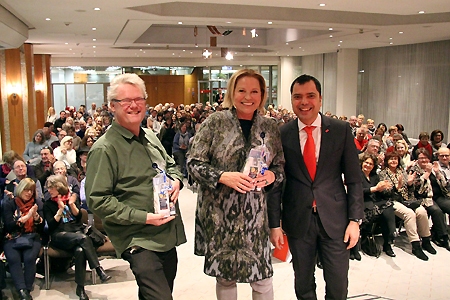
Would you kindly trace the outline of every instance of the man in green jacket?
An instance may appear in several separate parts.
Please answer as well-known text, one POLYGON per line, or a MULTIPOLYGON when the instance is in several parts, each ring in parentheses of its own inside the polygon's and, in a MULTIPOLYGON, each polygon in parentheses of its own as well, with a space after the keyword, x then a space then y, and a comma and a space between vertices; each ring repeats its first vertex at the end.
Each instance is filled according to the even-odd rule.
POLYGON ((115 120, 108 130, 93 146, 88 155, 86 179, 86 195, 89 209, 103 220, 104 227, 116 250, 117 255, 128 261, 139 285, 139 299, 172 299, 173 283, 176 275, 177 263, 177 255, 175 247, 186 242, 185 234, 180 212, 176 202, 176 216, 165 217, 164 215, 155 213, 153 191, 153 179, 159 172, 154 166, 163 169, 173 178, 170 196, 172 201, 176 201, 182 186, 182 176, 172 158, 168 156, 159 140, 151 130, 142 129, 140 125, 145 115, 147 92, 146 94, 144 81, 135 74, 121 74, 113 79, 107 96, 111 110, 115 116, 115 120))

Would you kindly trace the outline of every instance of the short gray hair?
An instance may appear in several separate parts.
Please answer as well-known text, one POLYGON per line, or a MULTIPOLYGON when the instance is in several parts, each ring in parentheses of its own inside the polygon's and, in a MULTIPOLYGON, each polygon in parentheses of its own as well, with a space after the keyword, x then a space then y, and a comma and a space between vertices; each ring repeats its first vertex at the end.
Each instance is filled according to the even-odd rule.
POLYGON ((118 92, 117 92, 119 87, 124 84, 130 84, 135 86, 139 88, 141 91, 145 100, 147 97, 147 95, 144 81, 136 74, 130 73, 126 73, 124 74, 118 75, 114 77, 110 84, 110 88, 107 94, 107 98, 108 102, 110 102, 114 99, 116 99, 118 92))

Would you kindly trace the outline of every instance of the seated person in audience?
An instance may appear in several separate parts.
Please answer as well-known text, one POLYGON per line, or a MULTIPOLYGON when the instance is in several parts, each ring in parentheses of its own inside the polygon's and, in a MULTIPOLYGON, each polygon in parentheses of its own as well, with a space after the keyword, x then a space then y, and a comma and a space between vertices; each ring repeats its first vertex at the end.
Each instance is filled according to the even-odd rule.
POLYGON ((35 176, 37 180, 39 180, 41 187, 43 188, 48 177, 53 174, 53 164, 56 160, 54 156, 53 155, 53 151, 51 147, 47 146, 45 146, 40 152, 41 158, 41 162, 35 166, 34 167, 35 176))
POLYGON ((378 164, 383 167, 384 159, 384 153, 380 151, 380 145, 381 143, 379 137, 376 137, 376 136, 369 140, 364 149, 362 153, 359 154, 359 159, 361 160, 365 153, 366 154, 371 154, 376 156, 377 158, 378 164))
POLYGON ((433 151, 431 146, 429 142, 429 134, 426 132, 421 132, 419 135, 419 142, 413 148, 411 155, 411 159, 413 160, 417 160, 417 151, 419 148, 423 148, 427 149, 428 153, 433 153, 433 151))
POLYGON ((67 132, 64 130, 60 130, 58 133, 58 140, 51 143, 50 146, 53 148, 51 149, 55 149, 61 145, 61 140, 65 137, 67 136, 67 132))
POLYGON ((441 148, 446 148, 447 146, 448 145, 443 142, 444 137, 444 133, 440 130, 438 129, 436 129, 431 132, 430 137, 433 153, 431 153, 433 161, 438 159, 437 156, 437 151, 441 148))
POLYGON ((403 131, 405 130, 403 125, 401 124, 396 124, 397 129, 398 133, 402 135, 403 139, 407 143, 408 147, 411 146, 411 143, 408 138, 405 132, 403 131))
POLYGON ((186 122, 181 124, 179 132, 176 133, 173 142, 173 148, 172 153, 174 157, 175 162, 180 166, 180 170, 185 177, 187 177, 186 162, 186 155, 189 144, 189 141, 192 135, 187 131, 188 127, 188 123, 186 122))
POLYGON ((45 122, 43 127, 42 130, 44 134, 44 137, 46 145, 50 146, 53 142, 58 141, 58 138, 54 132, 54 124, 50 122, 45 122))
POLYGON ((393 142, 392 146, 390 146, 386 149, 386 153, 390 152, 395 151, 395 146, 398 141, 402 140, 402 138, 403 138, 401 134, 397 133, 396 133, 392 135, 392 142, 393 142))
POLYGON ((61 141, 61 145, 58 147, 54 149, 54 155, 56 159, 60 161, 64 161, 67 165, 71 166, 71 165, 76 163, 76 152, 73 148, 72 146, 72 142, 73 138, 70 136, 65 136, 61 141))
POLYGON ((349 119, 348 122, 352 130, 352 134, 356 137, 356 129, 358 128, 357 124, 357 120, 356 116, 352 115, 349 119))
POLYGON ((6 186, 5 191, 5 198, 9 197, 10 198, 14 198, 14 193, 17 186, 20 182, 22 180, 26 178, 31 178, 36 184, 36 189, 37 197, 42 200, 43 196, 42 189, 40 183, 34 177, 34 171, 32 174, 28 174, 28 167, 25 163, 24 161, 19 159, 20 160, 16 160, 13 164, 13 172, 15 176, 15 179, 11 180, 6 186))
POLYGON ((84 138, 87 127, 86 126, 86 122, 84 120, 80 120, 82 121, 79 121, 79 125, 80 127, 78 131, 76 131, 76 135, 82 139, 84 138))
POLYGON ((75 281, 77 285, 76 293, 80 300, 89 299, 84 289, 86 268, 86 259, 91 269, 96 271, 102 282, 108 281, 112 277, 107 275, 99 262, 98 257, 90 237, 84 234, 84 230, 81 218, 80 204, 79 195, 70 190, 65 177, 61 175, 52 175, 47 180, 46 187, 52 199, 44 202, 44 213, 45 219, 48 225, 48 231, 51 237, 50 245, 60 249, 74 252, 75 274, 75 281))
POLYGON ((75 129, 76 128, 72 126, 68 126, 66 131, 68 136, 72 137, 72 147, 76 152, 79 148, 81 143, 81 139, 80 137, 76 135, 75 129))
POLYGON ((95 141, 94 137, 90 135, 85 135, 82 140, 80 145, 80 149, 88 148, 89 149, 91 148, 95 141))
POLYGON ((436 254, 436 250, 431 246, 431 234, 428 222, 428 217, 427 212, 420 202, 414 197, 415 186, 414 188, 415 173, 408 174, 400 167, 400 156, 395 152, 387 153, 384 163, 385 169, 382 170, 379 175, 381 181, 389 181, 393 186, 382 192, 383 199, 394 201, 394 206, 395 215, 403 220, 408 238, 412 245, 412 253, 418 258, 422 260, 428 260, 428 256, 424 253, 422 248, 432 254, 436 254))
POLYGON ((35 182, 29 178, 25 178, 16 186, 15 198, 9 198, 3 204, 3 210, 2 214, 4 225, 5 240, 4 247, 4 251, 9 267, 12 280, 21 300, 27 300, 32 299, 30 293, 32 289, 36 273, 36 262, 41 246, 41 240, 40 236, 44 227, 43 215, 42 211, 43 207, 42 199, 37 196, 35 182), (29 247, 20 248, 16 244, 15 237, 30 235, 31 234, 35 236, 31 238, 31 243, 29 247))
POLYGON ((84 179, 86 172, 86 166, 87 156, 90 149, 89 147, 83 147, 82 149, 81 147, 77 153, 77 160, 78 176, 78 180, 80 183, 82 179, 84 179))
POLYGON ((367 130, 365 126, 363 126, 356 129, 356 137, 354 138, 354 142, 357 149, 357 150, 362 151, 362 150, 367 143, 368 142, 367 135, 367 130))
POLYGON ((373 136, 374 134, 375 136, 375 129, 376 129, 374 124, 374 120, 369 118, 368 120, 367 118, 367 122, 366 126, 367 124, 368 133, 373 136))
MULTIPOLYGON (((397 134, 397 127, 395 126, 390 126, 388 130, 388 134, 387 136, 385 135, 383 139, 387 147, 386 149, 387 149, 395 144, 394 139, 394 134, 397 134)), ((399 139, 401 139, 400 137, 399 139)))
POLYGON ((393 244, 396 233, 395 217, 393 203, 390 199, 383 198, 381 192, 392 188, 392 182, 386 180, 380 181, 379 177, 376 172, 378 165, 376 156, 371 154, 365 153, 361 160, 362 177, 364 198, 365 211, 362 227, 362 233, 363 235, 365 230, 370 232, 372 223, 377 222, 381 225, 383 238, 384 239, 383 250, 388 256, 392 257, 396 256, 392 249, 391 245, 393 244))
MULTIPOLYGON (((64 162, 60 161, 56 161, 53 165, 53 174, 51 175, 60 175, 66 178, 67 184, 71 192, 80 195, 80 186, 76 176, 74 176, 70 174, 68 174, 68 170, 67 166, 64 162)), ((50 199, 51 198, 49 193, 45 187, 44 185, 44 200, 46 201, 50 199)))
POLYGON ((27 143, 25 150, 23 154, 23 157, 27 163, 31 165, 35 165, 39 163, 41 158, 40 157, 40 150, 46 145, 43 131, 39 129, 34 134, 32 141, 27 143))
POLYGON ((410 168, 415 162, 416 161, 411 161, 411 158, 409 153, 408 152, 408 146, 405 140, 400 140, 396 142, 395 147, 395 152, 397 152, 399 154, 400 158, 400 163, 402 168, 405 169, 405 170, 410 168))
POLYGON ((359 114, 357 117, 357 127, 361 127, 364 123, 365 117, 363 114, 359 114))
POLYGON ((60 110, 60 118, 56 119, 54 123, 55 133, 60 132, 58 131, 62 130, 62 126, 66 121, 66 111, 62 110, 61 112, 60 110))
MULTIPOLYGON (((417 152, 418 159, 416 164, 411 168, 410 172, 414 172, 416 174, 415 181, 415 193, 418 199, 422 201, 421 204, 424 206, 432 220, 433 226, 432 228, 433 238, 437 245, 445 248, 450 251, 449 239, 447 229, 447 225, 445 221, 445 216, 443 211, 440 207, 434 200, 434 191, 437 190, 442 196, 441 187, 447 187, 447 181, 444 175, 440 170, 439 162, 436 161, 431 164, 431 156, 425 148, 419 148, 417 152), (433 188, 433 181, 435 186, 433 188)), ((450 212, 450 207, 447 206, 446 213, 450 212)))

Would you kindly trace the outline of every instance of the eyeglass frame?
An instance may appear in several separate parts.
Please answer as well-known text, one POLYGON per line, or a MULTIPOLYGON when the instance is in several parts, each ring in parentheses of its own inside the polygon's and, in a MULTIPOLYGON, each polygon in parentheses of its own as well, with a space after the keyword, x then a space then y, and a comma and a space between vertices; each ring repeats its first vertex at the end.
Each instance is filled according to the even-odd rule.
POLYGON ((138 97, 133 99, 128 98, 120 99, 113 99, 110 101, 115 102, 116 102, 120 104, 120 105, 127 106, 132 106, 130 105, 134 102, 136 105, 143 104, 145 101, 146 103, 146 98, 142 97, 138 97))

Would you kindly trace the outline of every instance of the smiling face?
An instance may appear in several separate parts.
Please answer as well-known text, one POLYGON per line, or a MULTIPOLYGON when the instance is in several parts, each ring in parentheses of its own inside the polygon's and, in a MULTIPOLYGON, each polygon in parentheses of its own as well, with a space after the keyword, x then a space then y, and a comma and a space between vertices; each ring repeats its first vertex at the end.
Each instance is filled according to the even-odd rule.
POLYGON ((362 169, 364 173, 369 174, 372 170, 374 167, 374 163, 373 161, 370 157, 366 159, 362 164, 362 169))
POLYGON ((398 154, 403 157, 404 156, 406 152, 406 148, 405 148, 404 144, 400 143, 397 143, 395 148, 398 154))
POLYGON ((291 97, 293 111, 302 122, 307 125, 311 125, 317 117, 322 103, 322 98, 317 89, 313 81, 311 80, 302 85, 298 84, 299 83, 294 84, 291 97))
POLYGON ((29 201, 32 197, 33 195, 33 191, 30 189, 24 189, 20 195, 20 198, 25 202, 29 201))
MULTIPOLYGON (((117 102, 111 101, 110 107, 115 116, 117 123, 131 132, 137 136, 139 135, 140 125, 145 116, 146 110, 145 102, 136 101, 132 101, 130 105, 117 102)), ((145 95, 143 95, 141 90, 136 86, 131 84, 125 83, 127 84, 121 84, 117 89, 117 95, 116 99, 121 100, 126 98, 131 99, 145 98, 145 95)))
POLYGON ((240 119, 251 120, 253 117, 254 112, 258 109, 261 103, 262 99, 261 87, 258 80, 255 78, 247 76, 241 78, 237 81, 233 97, 233 104, 236 109, 238 118, 240 119))
POLYGON ((390 157, 388 161, 388 165, 391 170, 395 170, 397 168, 398 164, 398 157, 390 157))

